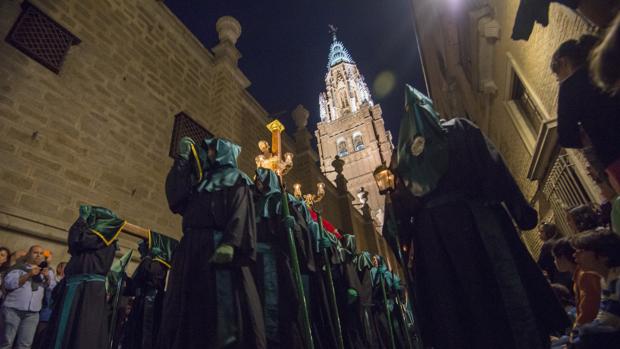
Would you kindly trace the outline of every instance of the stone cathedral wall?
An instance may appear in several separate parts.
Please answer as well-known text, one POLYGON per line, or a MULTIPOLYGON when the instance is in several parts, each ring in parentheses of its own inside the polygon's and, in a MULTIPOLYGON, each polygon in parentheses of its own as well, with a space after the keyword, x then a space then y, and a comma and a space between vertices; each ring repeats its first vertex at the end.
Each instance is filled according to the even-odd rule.
MULTIPOLYGON (((216 136, 229 138, 243 147, 239 162, 242 169, 252 176, 255 167, 254 158, 258 154, 257 141, 271 138, 265 124, 270 121, 266 111, 246 90, 250 83, 236 65, 239 54, 230 38, 231 24, 219 29, 220 44, 211 50, 204 47, 160 0, 116 0, 54 1, 32 0, 33 4, 82 41, 70 48, 60 71, 56 74, 27 56, 5 41, 0 42, 0 244, 16 249, 23 249, 38 241, 53 249, 56 261, 66 260, 66 230, 76 218, 78 206, 83 203, 108 207, 130 222, 180 238, 180 217, 169 212, 164 191, 164 180, 173 160, 168 156, 174 115, 184 111, 216 136)), ((324 216, 347 232, 372 234, 368 224, 350 204, 350 198, 341 194, 323 176, 309 152, 296 158, 294 170, 287 179, 287 183, 301 182, 309 192, 318 180, 328 184, 324 216)), ((0 36, 6 37, 21 12, 21 0, 0 1, 0 36)), ((285 150, 304 149, 285 134, 283 141, 285 150)), ((123 238, 120 245, 135 247, 129 238, 123 238)), ((362 246, 377 251, 373 244, 362 246)))

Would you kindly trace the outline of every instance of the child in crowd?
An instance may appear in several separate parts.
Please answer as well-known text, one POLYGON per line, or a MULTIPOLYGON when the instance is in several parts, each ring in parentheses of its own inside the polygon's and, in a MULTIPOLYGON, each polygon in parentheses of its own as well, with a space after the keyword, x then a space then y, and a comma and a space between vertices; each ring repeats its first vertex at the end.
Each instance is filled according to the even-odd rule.
POLYGON ((576 328, 578 333, 573 341, 572 348, 584 349, 605 348, 620 348, 620 236, 608 231, 597 231, 581 234, 572 239, 572 244, 575 249, 575 259, 578 265, 582 270, 596 273, 604 280, 602 292, 600 308, 594 321, 576 328))
POLYGON ((583 271, 577 264, 574 257, 575 251, 568 238, 562 238, 556 241, 552 248, 552 252, 557 269, 561 272, 570 272, 573 277, 573 290, 576 309, 576 317, 573 328, 593 321, 598 313, 601 296, 601 279, 599 275, 591 271, 583 271))

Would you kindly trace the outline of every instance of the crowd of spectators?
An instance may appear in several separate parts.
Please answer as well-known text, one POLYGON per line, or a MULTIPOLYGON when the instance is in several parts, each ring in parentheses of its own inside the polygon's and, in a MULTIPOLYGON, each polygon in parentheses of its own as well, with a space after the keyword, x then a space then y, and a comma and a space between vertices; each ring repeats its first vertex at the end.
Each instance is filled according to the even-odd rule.
POLYGON ((539 266, 550 282, 558 298, 573 321, 573 326, 554 340, 552 348, 573 348, 580 349, 616 347, 620 342, 620 235, 612 231, 601 213, 586 205, 582 205, 568 210, 568 217, 574 232, 570 235, 564 237, 553 223, 544 222, 539 227, 539 237, 544 241, 538 261, 539 266), (551 257, 553 267, 549 262, 551 257))
POLYGON ((51 312, 51 295, 54 288, 63 277, 65 262, 59 262, 55 269, 52 266, 53 254, 39 245, 33 245, 27 251, 18 250, 11 253, 10 248, 0 246, 0 349, 14 349, 36 348, 40 347, 37 343, 45 327, 51 312))
POLYGON ((559 90, 557 116, 558 124, 558 142, 561 147, 579 149, 587 158, 589 173, 605 199, 598 208, 588 204, 575 207, 567 211, 568 220, 572 231, 561 234, 553 224, 546 223, 539 226, 540 238, 544 242, 538 262, 568 313, 573 319, 573 326, 565 333, 554 340, 553 348, 620 348, 620 137, 620 46, 620 14, 615 18, 607 27, 601 27, 600 35, 583 35, 579 38, 565 41, 557 49, 551 58, 550 68, 559 81, 559 90), (561 275, 569 275, 568 286, 561 275), (567 298, 566 291, 571 297, 567 298))
POLYGON ((586 34, 577 39, 570 39, 560 44, 550 59, 550 68, 559 82, 559 89, 557 115, 558 127, 558 144, 565 148, 580 149, 587 159, 590 174, 599 187, 606 201, 601 207, 601 226, 607 226, 612 231, 620 234, 620 142, 618 138, 620 131, 620 95, 618 91, 620 84, 620 34, 620 14, 601 35, 586 34))
MULTIPOLYGON (((556 274, 556 283, 551 278, 549 273, 543 270, 547 276, 552 287, 573 323, 571 327, 554 339, 552 348, 563 348, 586 349, 617 347, 620 342, 620 235, 602 227, 579 232, 575 235, 557 238, 549 242, 552 257, 554 261, 556 274), (569 275, 569 287, 557 282, 557 275, 564 273, 569 275)), ((544 223, 538 230, 549 229, 550 223, 544 223)), ((540 263, 546 258, 539 258, 539 265, 542 270, 546 263, 540 263)))

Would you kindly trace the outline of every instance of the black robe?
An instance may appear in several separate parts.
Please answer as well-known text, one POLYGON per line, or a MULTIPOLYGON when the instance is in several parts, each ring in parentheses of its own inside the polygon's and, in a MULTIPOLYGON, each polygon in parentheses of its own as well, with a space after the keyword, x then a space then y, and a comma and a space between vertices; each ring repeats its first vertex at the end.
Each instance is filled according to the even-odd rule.
POLYGON ((600 166, 595 160, 593 166, 599 171, 603 170, 620 158, 620 143, 618 136, 620 129, 620 95, 611 96, 603 92, 591 81, 587 67, 581 67, 572 75, 561 83, 558 95, 558 108, 557 112, 558 130, 558 142, 562 147, 571 148, 580 148, 585 147, 581 140, 581 128, 585 131, 592 144, 595 156, 600 163, 600 166))
POLYGON ((377 272, 376 268, 371 269, 371 275, 374 275, 373 286, 373 306, 372 310, 375 329, 377 336, 379 348, 388 349, 392 348, 391 343, 391 335, 394 335, 394 343, 397 348, 407 348, 407 344, 405 340, 404 333, 399 332, 397 315, 394 310, 397 306, 395 300, 395 293, 391 286, 392 282, 387 279, 392 277, 388 271, 377 272), (381 286, 382 278, 384 284, 385 292, 385 296, 388 302, 388 307, 390 314, 390 319, 392 323, 392 328, 390 329, 384 297, 382 284, 381 286))
MULTIPOLYGON (((265 327, 269 348, 303 348, 303 323, 301 322, 300 303, 294 280, 290 256, 290 249, 288 243, 287 232, 283 227, 280 214, 273 217, 260 219, 257 224, 258 236, 258 249, 256 265, 253 269, 259 294, 263 307, 265 319, 265 327)), ((301 233, 301 227, 296 224, 293 234, 297 237, 296 241, 299 261, 302 266, 307 264, 303 247, 299 245, 301 233)))
POLYGON ((328 278, 324 269, 324 264, 317 261, 317 270, 304 275, 307 295, 310 311, 309 311, 311 319, 315 348, 320 349, 326 349, 337 348, 337 336, 335 324, 335 319, 330 306, 330 291, 328 282, 328 278))
POLYGON ((571 324, 547 282, 515 231, 512 218, 521 229, 533 229, 537 222, 537 213, 528 204, 495 148, 487 141, 478 128, 465 119, 453 119, 444 124, 448 133, 449 168, 435 190, 421 198, 414 198, 407 190, 400 190, 392 196, 400 224, 401 246, 413 245, 413 282, 409 282, 424 345, 439 349, 458 348, 525 348, 532 349, 548 347, 549 335, 563 330, 571 324))
POLYGON ((166 183, 166 191, 170 209, 183 216, 183 236, 174 256, 164 303, 163 318, 159 333, 156 347, 162 349, 225 348, 266 348, 266 342, 261 304, 249 266, 255 258, 256 240, 256 230, 251 188, 241 178, 235 185, 211 192, 205 190, 197 193, 193 188, 190 176, 192 169, 188 161, 177 159, 169 173, 166 183), (235 253, 232 263, 219 265, 208 261, 220 243, 227 243, 234 247, 235 253))
POLYGON ((148 256, 143 258, 133 275, 128 281, 125 294, 134 297, 129 317, 124 327, 122 349, 149 349, 154 348, 161 321, 165 283, 168 267, 148 256))
MULTIPOLYGON (((415 334, 412 327, 409 325, 409 321, 407 311, 404 304, 399 303, 402 298, 394 299, 394 306, 392 312, 392 318, 393 326, 397 343, 400 343, 400 348, 405 348, 414 349, 416 344, 415 338, 415 334)), ((392 297, 396 297, 395 293, 392 297)))
MULTIPOLYGON (((314 222, 307 222, 306 219, 310 219, 307 211, 301 207, 299 203, 292 203, 291 215, 295 218, 299 228, 296 232, 296 240, 304 289, 311 324, 311 329, 315 348, 320 349, 336 348, 337 344, 336 329, 334 325, 335 320, 331 311, 329 297, 329 287, 323 261, 322 253, 319 248, 319 236, 315 236, 308 224, 318 224, 314 222)), ((334 279, 338 277, 333 274, 334 279)))
POLYGON ((346 347, 350 349, 357 348, 379 348, 379 343, 372 311, 373 303, 373 294, 371 273, 369 268, 358 271, 351 258, 347 258, 343 264, 344 281, 347 288, 355 289, 358 294, 357 300, 351 304, 346 304, 346 310, 341 317, 343 324, 343 332, 346 347))
POLYGON ((109 348, 109 307, 106 300, 105 278, 113 262, 117 248, 115 242, 107 246, 101 238, 92 233, 83 219, 79 218, 71 227, 69 231, 68 244, 71 257, 65 268, 65 276, 61 282, 54 291, 54 308, 45 336, 45 348, 63 348, 72 349, 76 348, 103 349, 109 348), (76 282, 74 291, 68 292, 73 279, 86 274, 91 275, 90 281, 76 282), (59 330, 63 309, 67 317, 65 331, 59 330))

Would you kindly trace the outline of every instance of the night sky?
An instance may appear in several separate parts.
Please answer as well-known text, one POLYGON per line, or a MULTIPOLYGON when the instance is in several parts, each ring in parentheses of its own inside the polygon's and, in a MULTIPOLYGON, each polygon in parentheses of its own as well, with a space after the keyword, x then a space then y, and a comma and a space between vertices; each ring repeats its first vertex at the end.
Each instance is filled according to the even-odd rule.
POLYGON ((279 118, 287 125, 293 125, 290 114, 297 104, 303 104, 310 112, 309 129, 313 131, 319 119, 318 94, 325 89, 324 77, 326 73, 329 48, 332 40, 327 25, 332 24, 338 28, 338 38, 345 45, 365 79, 375 102, 381 105, 386 124, 396 139, 399 120, 402 114, 404 102, 404 83, 410 83, 424 92, 424 86, 415 39, 409 0, 183 0, 165 0, 165 5, 209 48, 214 47, 218 41, 215 25, 218 18, 225 15, 233 16, 241 23, 242 31, 237 47, 243 55, 239 63, 240 67, 252 83, 248 90, 270 114, 285 112, 279 118))

